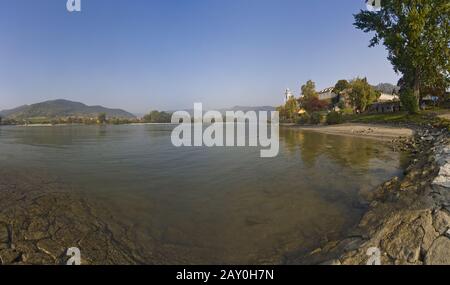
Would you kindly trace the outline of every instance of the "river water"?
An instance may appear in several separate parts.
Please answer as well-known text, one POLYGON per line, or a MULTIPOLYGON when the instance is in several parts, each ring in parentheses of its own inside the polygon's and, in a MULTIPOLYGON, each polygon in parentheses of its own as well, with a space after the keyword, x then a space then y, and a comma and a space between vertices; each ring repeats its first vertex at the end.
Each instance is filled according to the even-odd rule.
POLYGON ((340 237, 358 222, 365 209, 360 194, 369 191, 392 177, 401 175, 406 158, 404 154, 393 152, 388 143, 360 138, 330 135, 282 128, 280 132, 280 154, 274 158, 260 158, 259 148, 243 147, 227 147, 213 148, 199 147, 175 148, 170 141, 172 125, 125 125, 115 126, 0 127, 0 167, 30 171, 45 170, 73 187, 74 191, 106 208, 132 232, 139 249, 151 253, 145 263, 168 264, 258 264, 283 262, 288 256, 310 250, 324 242, 340 237))

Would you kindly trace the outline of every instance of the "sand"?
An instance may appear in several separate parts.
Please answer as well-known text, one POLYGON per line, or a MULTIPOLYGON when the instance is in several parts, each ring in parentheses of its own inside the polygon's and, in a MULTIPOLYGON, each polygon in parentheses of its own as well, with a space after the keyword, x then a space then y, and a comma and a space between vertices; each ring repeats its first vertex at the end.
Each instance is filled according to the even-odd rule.
POLYGON ((357 124, 350 123, 346 124, 335 125, 325 126, 291 126, 289 127, 302 130, 313 131, 327 134, 340 135, 345 135, 352 136, 369 138, 383 140, 390 140, 395 139, 401 137, 403 138, 410 137, 414 134, 414 130, 409 128, 403 127, 399 127, 379 125, 363 124, 357 124))

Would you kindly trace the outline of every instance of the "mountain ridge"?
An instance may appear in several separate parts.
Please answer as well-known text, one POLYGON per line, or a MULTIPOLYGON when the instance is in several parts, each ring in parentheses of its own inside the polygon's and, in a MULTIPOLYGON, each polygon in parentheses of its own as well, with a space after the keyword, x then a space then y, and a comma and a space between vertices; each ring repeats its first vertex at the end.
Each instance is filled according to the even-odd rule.
POLYGON ((71 117, 96 117, 101 113, 105 113, 107 117, 124 118, 129 119, 136 118, 136 116, 122 109, 104 107, 99 105, 90 106, 83 103, 62 99, 55 100, 50 100, 29 105, 23 105, 12 109, 0 111, 0 116, 12 119, 26 119, 38 117, 52 118, 71 117))

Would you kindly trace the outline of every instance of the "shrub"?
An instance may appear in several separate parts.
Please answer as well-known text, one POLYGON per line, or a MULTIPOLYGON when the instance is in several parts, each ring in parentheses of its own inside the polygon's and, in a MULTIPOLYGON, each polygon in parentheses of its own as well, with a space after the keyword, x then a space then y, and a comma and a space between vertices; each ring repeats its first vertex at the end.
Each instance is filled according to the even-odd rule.
POLYGON ((322 115, 318 112, 313 112, 310 117, 310 120, 309 120, 311 124, 320 124, 322 119, 322 115))
POLYGON ((333 111, 329 113, 326 118, 326 123, 329 125, 338 124, 342 123, 342 114, 339 112, 333 111))
POLYGON ((297 124, 305 124, 309 123, 310 119, 310 115, 309 117, 308 113, 304 113, 299 116, 297 120, 297 124))

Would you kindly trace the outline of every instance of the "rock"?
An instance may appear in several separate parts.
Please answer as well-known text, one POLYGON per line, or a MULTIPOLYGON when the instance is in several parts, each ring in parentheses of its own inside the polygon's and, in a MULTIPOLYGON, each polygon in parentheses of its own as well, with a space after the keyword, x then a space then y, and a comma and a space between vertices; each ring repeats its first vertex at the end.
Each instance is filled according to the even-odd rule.
POLYGON ((320 265, 327 265, 336 266, 341 265, 341 264, 340 260, 336 259, 332 260, 330 260, 323 263, 320 265))
POLYGON ((450 215, 443 211, 437 211, 437 212, 434 216, 433 226, 440 235, 444 234, 449 228, 450 226, 450 215))
POLYGON ((356 250, 362 245, 363 241, 361 238, 357 237, 353 238, 350 238, 343 241, 342 244, 344 247, 344 251, 346 252, 356 250))
POLYGON ((44 253, 51 257, 56 261, 58 257, 64 254, 64 248, 56 242, 50 239, 45 239, 38 241, 36 245, 39 250, 44 253))
POLYGON ((450 239, 446 237, 440 237, 434 241, 426 256, 425 260, 425 264, 428 265, 446 265, 450 264, 450 239))
POLYGON ((450 188, 450 179, 446 176, 439 176, 435 178, 433 182, 434 185, 438 185, 446 188, 450 188))

